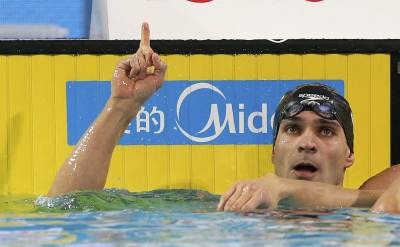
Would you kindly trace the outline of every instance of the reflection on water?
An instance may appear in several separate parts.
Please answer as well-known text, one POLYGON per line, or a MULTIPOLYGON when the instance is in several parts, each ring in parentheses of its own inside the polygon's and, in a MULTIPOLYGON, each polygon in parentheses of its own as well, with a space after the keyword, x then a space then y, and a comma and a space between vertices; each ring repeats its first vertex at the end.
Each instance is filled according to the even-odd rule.
POLYGON ((114 246, 128 245, 167 246, 309 246, 333 246, 340 245, 357 246, 398 245, 400 232, 400 215, 373 214, 364 209, 345 209, 315 212, 283 209, 268 213, 263 211, 245 214, 215 212, 219 197, 203 191, 193 190, 159 190, 150 192, 136 193, 120 190, 105 190, 97 192, 79 192, 51 199, 43 198, 0 197, 0 240, 2 246, 41 245, 56 245, 60 244, 114 246))

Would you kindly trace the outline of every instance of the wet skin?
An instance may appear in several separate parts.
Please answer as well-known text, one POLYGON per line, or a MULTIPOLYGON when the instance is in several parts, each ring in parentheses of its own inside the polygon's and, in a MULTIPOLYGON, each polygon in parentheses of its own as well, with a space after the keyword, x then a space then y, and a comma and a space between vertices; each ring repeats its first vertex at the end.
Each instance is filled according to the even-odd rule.
POLYGON ((286 119, 281 122, 273 153, 272 160, 275 165, 276 173, 279 177, 320 182, 336 185, 342 185, 344 176, 345 169, 351 166, 354 161, 354 154, 350 152, 343 130, 338 121, 325 119, 311 111, 305 111, 290 119, 286 119))

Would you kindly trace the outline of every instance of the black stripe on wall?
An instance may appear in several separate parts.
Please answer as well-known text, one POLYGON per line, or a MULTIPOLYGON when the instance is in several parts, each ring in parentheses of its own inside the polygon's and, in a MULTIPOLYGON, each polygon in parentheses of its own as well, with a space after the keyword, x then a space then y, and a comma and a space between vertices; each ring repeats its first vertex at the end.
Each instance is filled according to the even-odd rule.
MULTIPOLYGON (((291 53, 295 54, 318 53, 400 53, 400 40, 335 40, 319 39, 317 40, 307 39, 301 40, 288 40, 282 43, 275 43, 268 40, 159 40, 151 41, 151 45, 156 52, 163 54, 258 54, 267 53, 278 54, 291 53)), ((0 54, 105 54, 130 54, 136 51, 139 44, 139 40, 2 40, 0 43, 0 54)))

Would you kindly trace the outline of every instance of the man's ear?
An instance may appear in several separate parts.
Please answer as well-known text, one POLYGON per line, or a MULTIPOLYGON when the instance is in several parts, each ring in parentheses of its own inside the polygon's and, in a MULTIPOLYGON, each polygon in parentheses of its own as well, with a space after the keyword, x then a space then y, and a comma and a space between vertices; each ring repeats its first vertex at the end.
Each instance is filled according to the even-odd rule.
POLYGON ((345 169, 350 167, 354 162, 355 156, 354 158, 354 153, 349 150, 348 154, 346 158, 344 167, 345 169))

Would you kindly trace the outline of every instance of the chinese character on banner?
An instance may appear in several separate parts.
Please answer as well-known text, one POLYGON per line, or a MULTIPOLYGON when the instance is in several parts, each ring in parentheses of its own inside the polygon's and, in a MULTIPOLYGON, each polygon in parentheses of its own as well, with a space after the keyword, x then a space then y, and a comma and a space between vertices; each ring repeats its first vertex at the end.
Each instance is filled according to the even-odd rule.
POLYGON ((157 110, 157 106, 153 106, 151 112, 146 111, 144 106, 142 106, 136 117, 136 132, 142 132, 140 131, 150 132, 151 127, 150 126, 151 124, 154 128, 158 128, 157 130, 153 131, 154 134, 158 134, 162 132, 164 129, 164 125, 165 121, 163 112, 159 110, 157 110))

